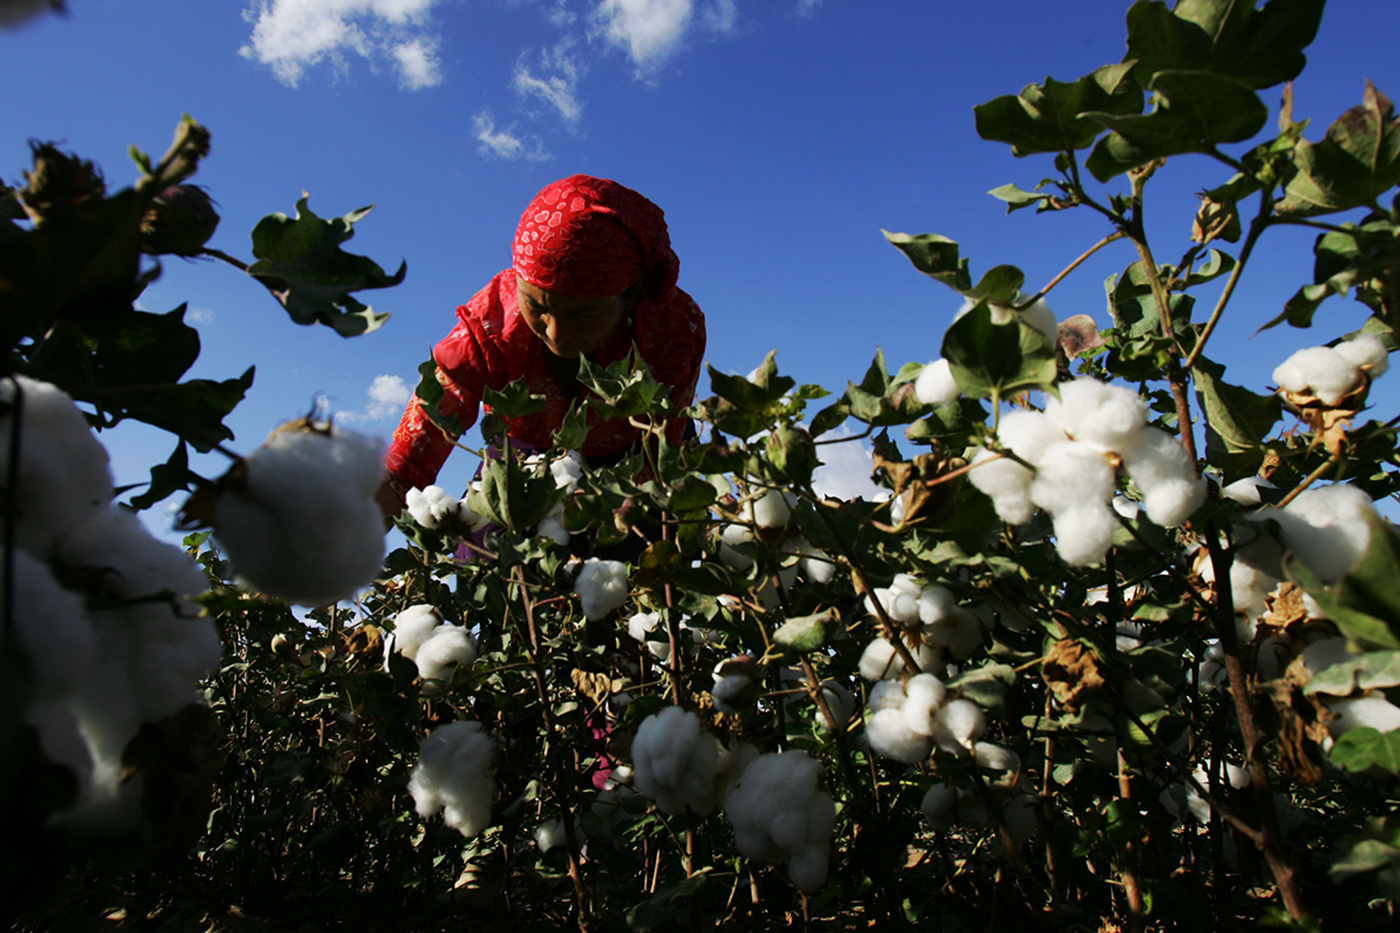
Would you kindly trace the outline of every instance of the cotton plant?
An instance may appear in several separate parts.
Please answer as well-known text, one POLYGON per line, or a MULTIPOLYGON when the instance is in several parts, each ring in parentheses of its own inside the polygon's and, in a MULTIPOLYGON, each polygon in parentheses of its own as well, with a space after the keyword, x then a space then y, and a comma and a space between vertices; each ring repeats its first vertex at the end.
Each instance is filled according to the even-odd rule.
POLYGON ((1297 351, 1274 370, 1272 379, 1290 399, 1303 404, 1314 397, 1328 407, 1334 407, 1385 372, 1388 367, 1388 352, 1382 342, 1372 334, 1362 333, 1332 346, 1316 346, 1297 351))
POLYGON ((455 497, 439 486, 431 485, 422 489, 414 487, 405 494, 405 504, 411 518, 419 525, 430 530, 435 530, 445 525, 457 524, 470 533, 477 532, 488 524, 490 520, 472 510, 468 505, 467 499, 455 497))
POLYGON ((733 828, 738 849, 746 858, 785 862, 793 885, 811 894, 824 886, 829 870, 829 856, 836 811, 832 798, 819 788, 823 766, 801 750, 762 754, 750 761, 734 779, 723 799, 724 813, 733 828))
POLYGON ((1142 495, 1142 506, 1153 523, 1169 528, 1184 523, 1205 500, 1206 483, 1195 476, 1194 465, 1177 438, 1147 424, 1147 404, 1133 391, 1086 377, 1059 384, 1059 398, 1048 398, 1044 411, 1018 410, 1002 415, 996 431, 999 441, 1023 463, 981 447, 973 456, 969 482, 991 498, 999 516, 1011 525, 1028 522, 1038 507, 1051 515, 1059 554, 1071 566, 1085 566, 1103 560, 1118 524, 1113 507, 1120 465, 1142 495))
POLYGON ((237 574, 253 588, 292 603, 307 606, 325 606, 353 596, 377 577, 384 554, 383 516, 375 499, 382 477, 380 441, 341 428, 294 423, 280 428, 224 477, 210 517, 215 532, 237 574))
POLYGON ((495 787, 494 777, 491 770, 494 742, 477 721, 457 721, 435 728, 419 745, 419 759, 410 772, 409 787, 417 812, 421 817, 430 818, 441 812, 447 825, 468 838, 474 837, 491 825, 491 808, 495 787))

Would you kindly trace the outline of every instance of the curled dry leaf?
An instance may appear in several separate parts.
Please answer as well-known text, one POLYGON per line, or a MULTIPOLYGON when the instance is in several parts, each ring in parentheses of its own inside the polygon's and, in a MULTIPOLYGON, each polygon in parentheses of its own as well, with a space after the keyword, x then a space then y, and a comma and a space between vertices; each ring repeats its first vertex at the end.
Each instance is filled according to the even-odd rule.
POLYGON ((1057 642, 1046 656, 1042 664, 1042 675, 1060 703, 1070 710, 1076 710, 1085 694, 1100 689, 1105 682, 1100 670, 1098 661, 1092 650, 1075 640, 1067 638, 1057 642))

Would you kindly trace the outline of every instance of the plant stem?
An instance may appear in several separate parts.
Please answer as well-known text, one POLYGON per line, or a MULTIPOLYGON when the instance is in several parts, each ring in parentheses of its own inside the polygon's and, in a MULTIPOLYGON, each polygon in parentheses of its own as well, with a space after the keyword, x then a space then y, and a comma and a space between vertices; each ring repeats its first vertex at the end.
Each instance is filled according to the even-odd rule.
POLYGON ((1221 317, 1231 297, 1256 244, 1270 222, 1272 202, 1268 191, 1262 191, 1260 210, 1253 219, 1235 265, 1218 300, 1195 345, 1181 366, 1185 370, 1190 370, 1198 359, 1221 317))
POLYGON ((1125 236, 1125 232, 1120 229, 1106 236, 1090 247, 1053 278, 1036 293, 1028 299, 1014 306, 1014 310, 1019 311, 1025 310, 1047 294, 1079 266, 1100 249, 1110 243, 1125 236))

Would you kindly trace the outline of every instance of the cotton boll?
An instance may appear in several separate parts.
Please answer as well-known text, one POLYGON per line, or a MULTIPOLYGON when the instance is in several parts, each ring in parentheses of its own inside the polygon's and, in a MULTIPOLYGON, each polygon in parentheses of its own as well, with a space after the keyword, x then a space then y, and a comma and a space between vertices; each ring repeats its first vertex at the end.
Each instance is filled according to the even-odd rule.
POLYGON ((954 401, 961 395, 961 391, 953 376, 949 362, 941 358, 926 365, 915 380, 914 388, 916 397, 922 404, 938 406, 949 404, 954 401))
POLYGON ((1003 414, 998 423, 997 432, 1000 441, 1018 456, 1035 466, 1039 467, 1042 455, 1052 447, 1070 439, 1061 427, 1043 412, 1020 409, 1003 414))
POLYGON ((1054 314, 1043 299, 1037 299, 1034 303, 1020 312, 1022 321, 1041 333, 1053 344, 1058 340, 1058 323, 1054 314))
POLYGON ((754 564, 754 559, 736 549, 738 545, 750 543, 754 540, 754 532, 746 525, 738 523, 726 525, 721 535, 720 557, 722 562, 732 569, 742 572, 747 572, 754 564))
POLYGON ((885 709, 901 709, 906 699, 903 685, 898 679, 877 681, 869 690, 867 698, 867 706, 872 713, 885 709))
MULTIPOLYGON (((555 847, 567 845, 567 837, 562 819, 552 818, 539 824, 533 832, 533 838, 541 854, 545 854, 555 847)), ((577 835, 577 828, 574 829, 577 835)))
POLYGON ((1095 506, 1105 510, 1114 490, 1115 480, 1114 469, 1100 452, 1087 444, 1071 441, 1055 444, 1043 452, 1037 465, 1037 472, 1029 488, 1030 497, 1035 503, 1053 514, 1068 510, 1095 506))
POLYGON ((410 773, 409 788, 419 815, 427 819, 442 810, 447 825, 457 830, 466 838, 472 838, 490 825, 494 780, 490 769, 494 742, 477 721, 458 721, 439 727, 420 743, 419 760, 410 773))
POLYGON ((920 622, 920 608, 917 591, 912 595, 893 586, 888 588, 874 588, 871 594, 866 597, 865 604, 868 612, 873 616, 879 616, 876 606, 876 600, 890 620, 908 627, 916 625, 920 622))
POLYGON ((433 606, 426 604, 419 604, 410 607, 397 614, 393 621, 394 648, 405 658, 412 661, 416 660, 419 648, 444 621, 442 617, 433 606))
POLYGON ((1173 527, 1184 523, 1204 501, 1207 487, 1205 481, 1195 477, 1193 464, 1183 445, 1174 437, 1156 428, 1145 428, 1120 452, 1129 475, 1144 494, 1144 506, 1152 522, 1164 527, 1173 527))
POLYGON ((664 813, 678 813, 689 807, 702 816, 711 812, 717 802, 718 792, 716 783, 719 772, 720 744, 716 737, 703 730, 701 722, 695 714, 672 705, 648 717, 639 726, 632 744, 634 783, 637 790, 653 800, 664 813))
POLYGON ((1084 566, 1101 562, 1111 546, 1113 531, 1118 527, 1112 511, 1105 503, 1065 509, 1054 514, 1054 525, 1057 552, 1069 566, 1084 566))
POLYGON ((908 728, 919 735, 931 738, 935 730, 935 716, 943 704, 946 694, 946 686, 931 673, 922 673, 909 679, 904 689, 905 699, 901 707, 908 728))
POLYGON ((1135 521, 1138 517, 1142 508, 1139 503, 1122 495, 1116 495, 1111 501, 1111 506, 1117 515, 1129 521, 1135 521))
POLYGON ((1101 382, 1092 378, 1081 378, 1060 384, 1058 399, 1051 397, 1046 399, 1045 415, 1059 426, 1070 437, 1104 451, 1120 451, 1147 423, 1147 406, 1143 399, 1130 389, 1101 382))
POLYGON ((1285 543, 1298 559, 1326 584, 1335 583, 1356 567, 1369 544, 1370 527, 1366 517, 1375 513, 1370 498, 1361 488, 1345 484, 1306 489, 1283 509, 1262 509, 1259 516, 1277 519, 1282 529, 1285 543))
MULTIPOLYGON (((1297 351, 1273 372, 1274 381, 1287 391, 1295 393, 1310 392, 1325 404, 1334 405, 1360 384, 1361 378, 1357 367, 1345 355, 1330 347, 1318 346, 1297 351)), ((1359 355, 1355 350, 1349 354, 1359 355)))
POLYGON ((353 596, 377 576, 384 553, 383 515, 374 499, 381 482, 380 442, 340 428, 326 431, 292 429, 276 432, 257 450, 244 459, 241 478, 233 470, 213 510, 213 527, 236 571, 251 587, 292 603, 308 606, 325 606, 353 596))
POLYGON ((1221 492, 1225 498, 1243 505, 1259 505, 1262 501, 1260 488, 1275 488, 1273 484, 1261 477, 1253 476, 1241 479, 1222 487, 1221 492))
POLYGON ((804 537, 796 536, 789 541, 790 548, 802 555, 799 561, 799 567, 804 578, 817 585, 825 585, 834 578, 836 565, 825 551, 812 545, 804 537))
POLYGON ((985 715, 980 707, 966 698, 949 701, 938 713, 934 725, 934 739, 943 750, 956 754, 964 754, 972 750, 975 740, 985 731, 985 715))
POLYGON ((1349 363, 1359 369, 1366 368, 1372 380, 1388 370, 1388 352, 1382 342, 1372 334, 1362 333, 1349 340, 1341 342, 1333 349, 1349 363))
POLYGON ((833 732, 844 732, 856 708, 856 698, 845 686, 833 680, 822 681, 820 692, 822 698, 835 721, 829 721, 821 706, 817 706, 817 722, 823 730, 833 732))
POLYGON ((562 502, 551 509, 540 521, 536 529, 536 535, 548 538, 558 545, 567 546, 570 540, 570 535, 564 524, 563 515, 565 511, 562 502))
POLYGON ((9 501, 15 505, 15 539, 19 548, 40 559, 48 560, 57 541, 99 510, 106 508, 114 493, 107 451, 92 433, 84 416, 67 395, 53 385, 20 376, 0 378, 0 475, 8 484, 12 467, 10 455, 17 381, 22 401, 20 459, 9 501))
POLYGON ((565 455, 551 462, 550 471, 558 489, 563 489, 571 493, 577 490, 582 473, 583 467, 581 454, 577 451, 568 451, 565 455))
POLYGON ((618 561, 590 558, 585 561, 575 580, 575 591, 579 596, 585 616, 590 621, 600 620, 624 604, 628 594, 627 564, 618 561))
POLYGON ((903 710, 887 708, 874 713, 866 723, 866 735, 871 749, 880 755, 908 764, 913 764, 926 760, 932 749, 933 740, 912 730, 909 726, 903 710))
POLYGON ((421 526, 428 529, 435 529, 446 519, 457 515, 459 508, 459 499, 438 486, 431 485, 422 489, 414 488, 409 490, 405 496, 406 507, 414 521, 421 526))
POLYGON ((817 788, 821 775, 821 765, 801 750, 759 755, 752 759, 733 782, 724 799, 724 811, 734 830, 736 846, 745 858, 786 861, 794 884, 808 893, 820 889, 827 876, 827 860, 835 818, 835 806, 830 796, 817 788))
POLYGON ((1019 770, 1021 762, 1019 756, 1012 750, 992 743, 984 742, 977 742, 973 747, 974 762, 980 767, 989 770, 1014 772, 1019 770))
MULTIPOLYGON (((945 639, 943 647, 955 660, 965 660, 973 655, 982 644, 982 623, 974 612, 960 609, 954 616, 939 627, 945 639)), ((930 629, 925 629, 926 636, 930 629)))
POLYGON ((787 525, 791 517, 792 507, 797 500, 791 494, 779 489, 770 489, 751 504, 752 521, 760 527, 769 528, 781 528, 787 525))
POLYGON ((726 676, 717 677, 711 690, 714 707, 722 713, 737 714, 752 705, 754 678, 745 674, 731 674, 726 676))
MULTIPOLYGON (((71 693, 97 662, 97 639, 80 596, 62 588, 45 565, 18 549, 9 558, 13 560, 15 591, 11 600, 0 574, 0 605, 9 605, 12 609, 17 639, 34 675, 32 699, 39 702, 57 699, 71 693)), ((7 558, 6 552, 0 548, 0 561, 7 558)))
POLYGON ((922 588, 918 596, 920 621, 927 626, 932 626, 951 618, 957 610, 957 600, 953 593, 945 587, 935 584, 922 588))
POLYGON ((1007 803, 1002 813, 1002 820, 1015 846, 1020 847, 1032 836, 1038 824, 1036 796, 1029 794, 1017 794, 1007 803))
POLYGON ((1348 639, 1341 637, 1327 637, 1314 642, 1303 649, 1301 653, 1303 663, 1310 675, 1314 677, 1331 666, 1353 660, 1357 657, 1350 652, 1348 639))
POLYGON ((418 648, 415 659, 420 677, 425 681, 422 691, 425 696, 435 695, 441 691, 441 686, 431 681, 450 681, 459 668, 470 665, 477 657, 477 647, 475 641, 465 628, 459 626, 441 625, 434 629, 418 648))
POLYGON ((1400 709, 1382 696, 1378 694, 1352 699, 1332 700, 1327 704, 1338 717, 1327 724, 1329 732, 1335 739, 1353 728, 1368 727, 1383 732, 1389 732, 1400 728, 1400 709))
POLYGON ((972 485, 991 498, 998 516, 1010 524, 1022 524, 1030 520, 1035 511, 1028 491, 1035 474, 1021 464, 980 447, 971 462, 972 467, 967 475, 972 485))
POLYGON ((89 792, 92 782, 93 759, 87 744, 80 732, 77 718, 66 702, 35 702, 24 711, 24 721, 36 731, 42 753, 49 761, 67 768, 74 774, 78 784, 80 797, 89 792))
POLYGON ((798 569, 797 565, 781 569, 775 576, 764 576, 759 582, 755 594, 760 604, 767 610, 777 609, 781 603, 780 589, 785 592, 790 592, 797 579, 798 569))

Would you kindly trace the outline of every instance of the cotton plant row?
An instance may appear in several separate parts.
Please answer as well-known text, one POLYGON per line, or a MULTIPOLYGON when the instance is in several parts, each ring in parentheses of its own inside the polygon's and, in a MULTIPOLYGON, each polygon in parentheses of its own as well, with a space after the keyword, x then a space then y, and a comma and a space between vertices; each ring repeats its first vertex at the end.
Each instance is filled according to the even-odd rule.
POLYGON ((55 820, 74 829, 105 834, 131 830, 141 818, 141 781, 124 779, 123 752, 144 724, 163 721, 189 705, 203 702, 198 682, 217 669, 221 651, 218 633, 191 598, 207 589, 200 566, 181 549, 154 539, 132 512, 116 504, 108 454, 68 395, 51 385, 19 376, 0 381, 0 475, 15 479, 6 492, 15 535, 15 551, 0 556, 12 563, 15 590, 7 594, 0 576, 0 597, 13 615, 13 630, 33 678, 22 718, 36 730, 45 756, 75 773, 79 789, 76 803, 55 820), (16 409, 19 413, 19 462, 10 461, 16 409))

